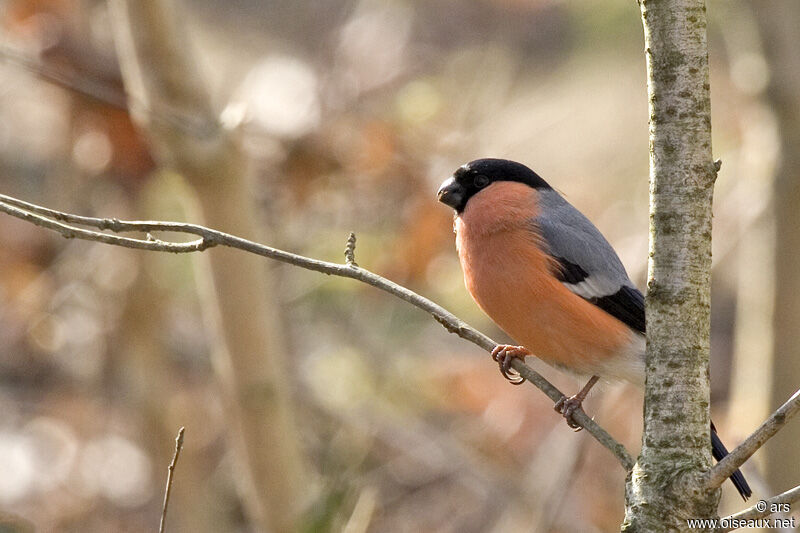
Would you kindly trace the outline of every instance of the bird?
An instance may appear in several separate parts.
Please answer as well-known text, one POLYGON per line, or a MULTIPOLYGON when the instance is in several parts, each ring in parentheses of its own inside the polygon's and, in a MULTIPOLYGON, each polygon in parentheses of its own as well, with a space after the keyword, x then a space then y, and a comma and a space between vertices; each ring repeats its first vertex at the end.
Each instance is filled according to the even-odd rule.
MULTIPOLYGON (((571 417, 599 379, 629 382, 643 389, 645 378, 645 297, 630 279, 616 252, 594 224, 535 172, 523 164, 503 159, 485 158, 464 164, 442 183, 437 194, 438 200, 455 211, 453 224, 457 250, 467 290, 481 309, 519 345, 500 344, 491 352, 503 376, 515 385, 525 381, 511 369, 512 359, 534 355, 554 367, 591 378, 576 395, 562 398, 554 407, 574 430, 581 428, 571 417)), ((712 454, 717 461, 729 454, 711 423, 712 454)), ((753 492, 738 469, 730 478, 745 501, 753 492)))

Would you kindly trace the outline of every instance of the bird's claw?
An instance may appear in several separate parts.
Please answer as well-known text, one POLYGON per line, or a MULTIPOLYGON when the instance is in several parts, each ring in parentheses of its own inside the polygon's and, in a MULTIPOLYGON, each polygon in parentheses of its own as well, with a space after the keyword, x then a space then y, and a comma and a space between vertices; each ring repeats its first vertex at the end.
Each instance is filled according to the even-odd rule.
POLYGON ((511 363, 515 357, 524 361, 524 357, 530 355, 530 352, 522 346, 504 345, 497 345, 492 351, 492 357, 499 365, 501 374, 513 385, 521 385, 525 380, 518 372, 511 367, 511 363))
POLYGON ((574 420, 573 416, 576 410, 577 410, 581 407, 583 399, 576 395, 571 397, 561 396, 563 397, 554 404, 554 410, 562 415, 565 419, 568 426, 576 432, 580 432, 583 428, 579 423, 574 420))

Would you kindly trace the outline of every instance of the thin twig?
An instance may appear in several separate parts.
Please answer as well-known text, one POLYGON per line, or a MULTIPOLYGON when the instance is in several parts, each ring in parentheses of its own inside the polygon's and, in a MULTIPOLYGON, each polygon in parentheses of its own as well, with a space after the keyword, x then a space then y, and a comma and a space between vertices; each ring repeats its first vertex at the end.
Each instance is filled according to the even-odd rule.
POLYGON ((131 108, 144 114, 150 119, 162 121, 177 128, 190 136, 202 139, 208 137, 208 126, 194 117, 183 114, 172 108, 158 108, 159 113, 155 113, 152 108, 130 95, 112 85, 88 76, 66 72, 59 68, 51 66, 40 60, 23 53, 18 52, 7 46, 0 45, 0 59, 27 71, 45 81, 72 92, 95 101, 128 112, 131 108))
POLYGON ((773 436, 794 416, 800 412, 800 390, 798 390, 741 444, 706 473, 703 480, 703 485, 707 488, 717 488, 727 479, 768 440, 773 436))
POLYGON ((731 515, 720 520, 720 526, 715 529, 716 532, 721 533, 730 531, 744 527, 744 521, 760 519, 780 512, 772 509, 777 509, 779 504, 792 504, 800 499, 800 485, 789 490, 774 497, 764 500, 760 500, 753 506, 741 512, 731 515))
MULTIPOLYGON (((206 227, 188 223, 153 221, 124 221, 113 218, 86 217, 56 211, 0 194, 0 211, 42 227, 56 231, 66 238, 75 238, 130 248, 177 253, 185 253, 202 251, 213 246, 224 246, 234 248, 317 272, 358 280, 395 296, 428 313, 450 332, 490 352, 494 349, 497 343, 436 303, 396 283, 352 263, 341 264, 317 260, 270 247, 206 227), (190 234, 201 238, 187 242, 173 242, 123 237, 76 227, 72 224, 77 224, 115 232, 150 232, 161 231, 190 234)), ((627 450, 582 410, 578 409, 573 414, 573 419, 598 441, 612 452, 626 470, 631 470, 635 462, 627 450)), ((564 397, 563 393, 542 376, 519 359, 514 359, 511 366, 524 378, 542 391, 555 403, 564 397)))
POLYGON ((168 473, 162 510, 159 529, 159 533, 164 533, 166 516, 172 487, 174 471, 181 451, 183 446, 185 427, 181 427, 178 432, 175 442, 175 451, 171 462, 168 468, 168 473))
POLYGON ((120 89, 88 77, 68 73, 58 68, 48 65, 42 61, 29 55, 13 50, 10 46, 0 45, 0 59, 24 69, 46 81, 110 106, 127 111, 128 107, 125 93, 120 89))

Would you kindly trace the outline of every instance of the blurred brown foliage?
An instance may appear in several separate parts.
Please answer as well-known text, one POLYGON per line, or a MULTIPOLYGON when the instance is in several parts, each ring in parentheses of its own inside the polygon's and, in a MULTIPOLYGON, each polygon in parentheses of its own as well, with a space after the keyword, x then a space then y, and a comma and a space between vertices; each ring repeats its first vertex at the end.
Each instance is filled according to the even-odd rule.
MULTIPOLYGON (((495 338, 504 338, 466 295, 452 244, 451 215, 433 197, 439 182, 461 163, 483 156, 507 157, 529 163, 592 219, 613 243, 636 282, 643 286, 647 253, 647 110, 639 13, 632 2, 570 3, 552 0, 267 2, 200 0, 182 3, 195 46, 225 124, 239 126, 257 172, 260 214, 282 248, 330 260, 340 259, 348 231, 358 233, 357 262, 431 297, 495 338)), ((188 258, 152 255, 62 239, 5 216, 0 221, 0 526, 18 531, 142 531, 155 529, 176 427, 186 425, 186 445, 176 475, 169 531, 251 531, 243 512, 226 426, 188 258), (157 387, 164 404, 149 401, 157 387)), ((307 531, 617 531, 622 515, 624 473, 614 459, 586 435, 574 435, 553 413, 551 404, 531 387, 508 387, 488 358, 412 308, 362 285, 264 262, 280 281, 278 308, 294 361, 295 392, 306 455, 314 476, 308 487, 307 531)), ((185 219, 180 178, 158 169, 126 110, 47 79, 9 59, 0 65, 0 191, 65 211, 118 218, 185 219)), ((713 376, 715 409, 725 408, 734 349, 738 287, 747 276, 771 276, 770 271, 748 272, 738 259, 742 240, 770 207, 770 184, 779 141, 767 89, 772 71, 749 2, 737 1, 709 9, 715 151, 724 161, 716 196, 713 376), (752 29, 747 40, 730 37, 742 27, 752 29)), ((105 3, 94 0, 10 0, 0 5, 5 50, 31 58, 73 80, 87 80, 123 95, 105 3)), ((632 451, 639 448, 641 393, 611 384, 588 400, 587 410, 632 451)), ((734 416, 720 430, 732 444, 753 427, 734 416)), ((578 388, 577 380, 542 367, 564 391, 578 388)), ((728 493, 724 505, 739 505, 728 493)))

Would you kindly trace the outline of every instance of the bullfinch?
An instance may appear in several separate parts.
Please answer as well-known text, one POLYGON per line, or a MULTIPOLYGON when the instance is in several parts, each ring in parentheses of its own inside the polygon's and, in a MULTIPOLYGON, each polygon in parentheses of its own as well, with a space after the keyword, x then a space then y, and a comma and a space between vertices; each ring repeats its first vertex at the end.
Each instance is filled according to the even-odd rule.
MULTIPOLYGON (((644 297, 629 278, 617 254, 595 226, 536 173, 522 164, 502 159, 479 159, 464 165, 442 184, 437 199, 455 210, 454 226, 457 249, 467 289, 480 308, 520 346, 498 345, 492 353, 504 377, 517 384, 523 381, 510 367, 511 360, 533 354, 554 367, 591 377, 584 387, 574 396, 560 400, 555 407, 573 428, 580 429, 571 417, 599 378, 627 381, 643 388, 645 377, 645 320, 644 297)), ((728 452, 711 424, 712 449, 715 460, 721 460, 728 452)), ((751 489, 738 469, 730 478, 744 499, 751 495, 751 489)))

